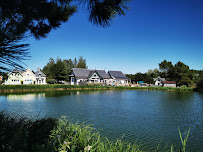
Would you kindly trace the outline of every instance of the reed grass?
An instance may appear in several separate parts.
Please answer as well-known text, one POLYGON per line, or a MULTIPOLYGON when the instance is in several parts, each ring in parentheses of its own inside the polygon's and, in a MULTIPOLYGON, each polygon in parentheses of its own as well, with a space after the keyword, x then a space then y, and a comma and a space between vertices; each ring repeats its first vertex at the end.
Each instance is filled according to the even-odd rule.
MULTIPOLYGON (((106 138, 101 138, 100 134, 90 125, 86 125, 85 123, 73 123, 68 120, 67 117, 62 117, 58 119, 52 118, 39 119, 34 121, 16 116, 17 117, 10 117, 4 113, 0 113, 0 151, 3 152, 25 151, 34 152, 143 152, 138 144, 132 144, 122 141, 122 138, 115 141, 114 142, 110 141, 106 138)), ((182 149, 178 149, 178 152, 186 152, 186 145, 190 130, 189 128, 187 135, 183 140, 181 133, 179 128, 179 133, 182 145, 182 149)), ((173 144, 167 152, 176 152, 173 144)))
POLYGON ((146 90, 163 91, 179 91, 177 92, 184 91, 195 91, 195 89, 193 88, 186 88, 188 87, 183 88, 179 88, 163 87, 137 87, 119 86, 110 86, 92 85, 73 85, 55 84, 49 84, 45 85, 1 85, 0 88, 0 92, 24 92, 28 91, 51 90, 87 90, 104 89, 111 89, 122 90, 120 89, 127 90, 146 90))

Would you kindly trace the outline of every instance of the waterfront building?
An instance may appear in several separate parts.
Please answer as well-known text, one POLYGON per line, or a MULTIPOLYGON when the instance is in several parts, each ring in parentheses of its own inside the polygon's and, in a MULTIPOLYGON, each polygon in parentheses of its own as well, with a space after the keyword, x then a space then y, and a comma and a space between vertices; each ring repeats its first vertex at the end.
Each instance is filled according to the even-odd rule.
POLYGON ((46 76, 38 67, 38 71, 36 72, 31 71, 28 67, 26 70, 21 70, 15 69, 11 72, 8 75, 8 79, 6 80, 4 84, 7 85, 17 85, 26 84, 24 85, 33 84, 46 84, 46 76))
POLYGON ((72 70, 72 74, 70 75, 71 85, 80 85, 90 83, 98 84, 99 83, 106 85, 127 85, 128 83, 128 78, 120 71, 108 71, 108 73, 107 74, 105 70, 95 70, 79 68, 73 68, 72 70))

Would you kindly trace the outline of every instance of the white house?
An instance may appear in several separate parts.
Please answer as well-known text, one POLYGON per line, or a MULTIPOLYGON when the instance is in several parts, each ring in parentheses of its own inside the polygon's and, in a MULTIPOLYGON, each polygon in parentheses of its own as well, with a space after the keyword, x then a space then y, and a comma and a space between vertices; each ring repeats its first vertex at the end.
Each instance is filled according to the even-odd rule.
POLYGON ((7 85, 18 85, 22 84, 23 80, 23 73, 22 75, 23 71, 15 69, 13 71, 8 74, 8 78, 5 82, 4 84, 7 85))
POLYGON ((120 71, 108 71, 108 75, 112 78, 109 80, 109 84, 113 83, 111 84, 116 85, 118 85, 116 86, 123 85, 128 85, 129 78, 128 78, 120 71))
POLYGON ((4 84, 7 85, 14 85, 27 84, 25 85, 32 84, 46 84, 46 76, 38 67, 38 71, 36 72, 31 71, 28 67, 27 69, 23 71, 21 70, 15 69, 11 72, 8 74, 8 78, 5 82, 4 84))
POLYGON ((153 78, 153 81, 155 81, 155 86, 162 86, 162 82, 167 80, 164 79, 166 78, 161 78, 159 75, 157 78, 153 78))
POLYGON ((46 75, 42 72, 40 68, 39 69, 38 67, 37 72, 35 72, 36 84, 47 84, 46 81, 46 75))
POLYGON ((28 68, 24 71, 22 71, 23 78, 22 76, 23 80, 22 78, 23 83, 21 84, 34 84, 36 80, 36 78, 34 72, 33 72, 28 68))
POLYGON ((71 85, 80 85, 90 83, 101 83, 109 85, 123 85, 128 84, 128 78, 120 71, 110 71, 107 73, 106 74, 105 70, 94 70, 78 68, 73 68, 72 70, 72 74, 70 76, 71 81, 71 85))

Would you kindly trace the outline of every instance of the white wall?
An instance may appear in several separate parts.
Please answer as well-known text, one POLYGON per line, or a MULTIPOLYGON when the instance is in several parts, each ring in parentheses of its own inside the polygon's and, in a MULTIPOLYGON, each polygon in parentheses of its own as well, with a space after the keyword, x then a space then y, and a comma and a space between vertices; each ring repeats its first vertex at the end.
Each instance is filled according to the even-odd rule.
POLYGON ((30 69, 26 69, 23 73, 23 84, 34 84, 34 81, 36 81, 36 79, 35 75, 30 69))
POLYGON ((164 87, 174 87, 175 89, 176 85, 177 84, 164 84, 164 87))
POLYGON ((23 81, 22 75, 19 73, 10 73, 7 80, 5 81, 5 85, 20 85, 21 83, 21 81, 23 81))

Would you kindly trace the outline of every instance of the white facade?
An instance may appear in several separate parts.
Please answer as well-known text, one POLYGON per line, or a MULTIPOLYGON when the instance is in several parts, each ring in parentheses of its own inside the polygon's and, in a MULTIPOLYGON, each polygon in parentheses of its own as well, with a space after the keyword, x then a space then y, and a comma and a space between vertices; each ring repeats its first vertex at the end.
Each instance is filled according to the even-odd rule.
POLYGON ((23 84, 34 84, 36 80, 35 74, 28 68, 29 69, 27 69, 22 73, 23 75, 23 84))
POLYGON ((157 78, 153 78, 153 79, 155 82, 155 86, 162 86, 162 82, 165 81, 165 78, 161 78, 159 75, 157 78))
POLYGON ((8 78, 5 82, 4 84, 7 85, 19 85, 23 83, 23 78, 22 74, 18 72, 13 72, 15 73, 9 73, 8 78))
POLYGON ((47 84, 46 81, 46 75, 39 69, 41 68, 38 68, 36 74, 35 72, 36 84, 38 85, 47 84))
POLYGON ((176 88, 176 84, 172 84, 168 83, 169 84, 165 83, 164 82, 163 87, 171 87, 176 88))
POLYGON ((9 72, 8 78, 5 82, 4 84, 7 85, 19 85, 23 84, 27 85, 32 84, 47 84, 46 81, 46 77, 41 71, 37 71, 36 74, 32 72, 28 67, 25 71, 15 70, 17 69, 13 70, 10 74, 9 72))

